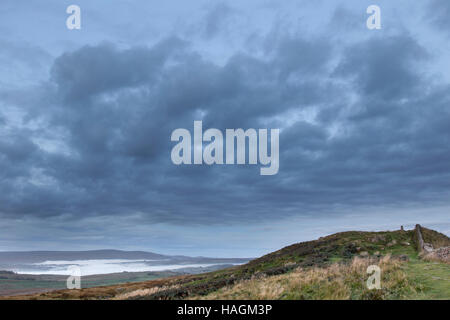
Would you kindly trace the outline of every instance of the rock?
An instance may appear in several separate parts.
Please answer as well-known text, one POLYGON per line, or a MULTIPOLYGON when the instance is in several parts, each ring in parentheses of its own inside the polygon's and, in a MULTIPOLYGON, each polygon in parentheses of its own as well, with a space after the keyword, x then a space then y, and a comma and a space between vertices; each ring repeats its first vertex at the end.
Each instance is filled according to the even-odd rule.
POLYGON ((379 256, 380 256, 380 252, 378 251, 377 250, 374 254, 374 255, 379 256))
POLYGON ((296 265, 296 262, 290 261, 291 262, 286 262, 284 265, 284 267, 291 267, 296 265))
POLYGON ((406 255, 403 254, 399 256, 399 260, 404 261, 409 261, 409 257, 406 255))
POLYGON ((433 246, 429 243, 424 243, 423 248, 425 251, 429 253, 434 251, 433 246))
POLYGON ((391 247, 397 244, 397 242, 395 239, 393 240, 386 245, 389 247, 391 247))
POLYGON ((370 254, 366 251, 362 251, 364 252, 360 252, 360 256, 363 257, 368 257, 369 255, 370 254))
POLYGON ((450 247, 448 246, 446 247, 442 247, 435 250, 434 251, 432 254, 433 256, 439 260, 446 262, 450 262, 450 247))
POLYGON ((381 235, 377 235, 370 239, 370 240, 372 243, 381 242, 385 241, 385 237, 381 235))

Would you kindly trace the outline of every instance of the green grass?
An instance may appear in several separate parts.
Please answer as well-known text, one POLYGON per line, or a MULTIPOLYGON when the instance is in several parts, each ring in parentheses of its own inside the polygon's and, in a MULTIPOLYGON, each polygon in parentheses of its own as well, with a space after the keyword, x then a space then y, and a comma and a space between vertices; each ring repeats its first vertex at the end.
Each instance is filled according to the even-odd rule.
POLYGON ((410 281, 420 288, 419 292, 409 298, 413 299, 419 299, 423 300, 434 299, 444 299, 446 300, 450 299, 450 265, 444 263, 423 261, 416 258, 411 260, 405 267, 405 271, 410 281))

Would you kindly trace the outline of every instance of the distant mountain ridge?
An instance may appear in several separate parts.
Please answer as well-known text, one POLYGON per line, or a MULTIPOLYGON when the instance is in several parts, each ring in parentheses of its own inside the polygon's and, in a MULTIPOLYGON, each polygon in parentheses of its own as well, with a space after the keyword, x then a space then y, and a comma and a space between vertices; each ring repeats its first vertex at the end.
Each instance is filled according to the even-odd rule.
POLYGON ((108 249, 102 250, 72 251, 22 251, 0 252, 0 264, 34 263, 38 263, 46 261, 62 261, 87 260, 110 259, 139 260, 154 260, 181 261, 201 263, 201 262, 220 263, 225 263, 233 261, 240 261, 245 262, 250 259, 232 258, 220 258, 198 257, 179 256, 164 255, 151 252, 141 251, 128 251, 108 249))

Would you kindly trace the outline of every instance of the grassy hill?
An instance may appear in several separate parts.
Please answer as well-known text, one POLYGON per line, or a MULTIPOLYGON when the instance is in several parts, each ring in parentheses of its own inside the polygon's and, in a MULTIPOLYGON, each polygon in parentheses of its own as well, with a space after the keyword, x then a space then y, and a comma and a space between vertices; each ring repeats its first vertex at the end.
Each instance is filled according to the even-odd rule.
MULTIPOLYGON (((428 261, 422 258, 417 242, 417 230, 381 232, 344 232, 335 234, 312 241, 297 243, 261 257, 243 265, 199 275, 178 276, 150 281, 75 290, 62 290, 15 298, 36 299, 450 299, 450 261, 428 261), (366 270, 369 265, 378 265, 381 269, 381 290, 368 290, 365 283, 368 277, 366 270)), ((450 240, 446 235, 421 227, 422 235, 425 242, 432 244, 434 248, 450 246, 450 240)))

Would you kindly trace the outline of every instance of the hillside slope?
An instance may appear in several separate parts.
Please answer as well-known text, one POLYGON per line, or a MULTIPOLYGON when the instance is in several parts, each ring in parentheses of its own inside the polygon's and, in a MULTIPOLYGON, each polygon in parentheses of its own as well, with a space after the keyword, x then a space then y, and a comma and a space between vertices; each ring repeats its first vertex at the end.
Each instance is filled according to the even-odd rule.
MULTIPOLYGON (((430 262, 420 259, 417 247, 417 230, 380 232, 359 232, 355 231, 338 233, 312 241, 298 243, 261 257, 243 265, 199 275, 181 276, 151 281, 77 290, 63 290, 19 298, 32 299, 234 299, 360 299, 450 299, 450 264, 443 262, 430 262), (367 265, 377 264, 382 270, 382 290, 368 290, 365 285, 368 276, 366 272, 367 265)), ((450 241, 445 235, 423 228, 423 238, 425 242, 433 243, 435 247, 448 245, 450 241)))

